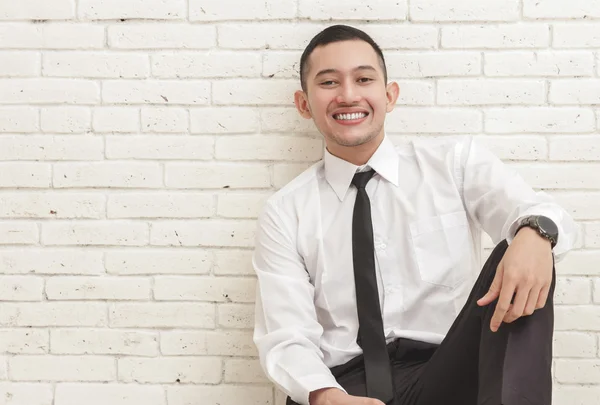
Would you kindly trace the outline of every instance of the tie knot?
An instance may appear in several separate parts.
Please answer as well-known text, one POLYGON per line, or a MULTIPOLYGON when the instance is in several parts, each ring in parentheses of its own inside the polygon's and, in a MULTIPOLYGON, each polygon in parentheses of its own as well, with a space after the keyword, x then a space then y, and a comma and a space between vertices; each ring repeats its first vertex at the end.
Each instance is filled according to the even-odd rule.
POLYGON ((373 170, 369 170, 369 171, 356 173, 353 178, 352 183, 357 189, 365 188, 368 182, 376 172, 373 170))

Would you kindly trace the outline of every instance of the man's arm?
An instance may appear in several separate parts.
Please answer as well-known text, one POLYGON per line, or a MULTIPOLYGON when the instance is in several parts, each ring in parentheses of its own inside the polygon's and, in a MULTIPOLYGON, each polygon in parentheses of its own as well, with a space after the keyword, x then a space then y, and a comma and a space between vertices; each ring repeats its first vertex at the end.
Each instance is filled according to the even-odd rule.
POLYGON ((320 389, 330 387, 337 388, 343 391, 324 362, 319 343, 323 330, 317 319, 314 303, 314 288, 310 281, 302 259, 296 248, 295 225, 279 214, 275 206, 268 201, 259 219, 253 264, 258 278, 256 305, 254 341, 258 349, 261 364, 268 378, 299 404, 308 405, 309 394, 320 389))
POLYGON ((463 197, 468 214, 489 234, 496 244, 502 239, 507 239, 509 246, 497 269, 495 278, 488 293, 478 301, 479 305, 487 305, 498 299, 495 312, 492 318, 490 328, 495 332, 503 322, 512 322, 524 315, 529 315, 545 305, 552 280, 553 254, 550 242, 530 228, 523 228, 517 233, 521 220, 528 215, 542 215, 551 219, 558 227, 558 242, 554 249, 554 256, 558 262, 574 245, 577 235, 577 228, 571 216, 550 197, 546 193, 534 191, 516 172, 502 163, 499 159, 486 149, 474 143, 471 138, 466 138, 463 143, 458 144, 457 154, 460 164, 458 171, 462 176, 463 197))

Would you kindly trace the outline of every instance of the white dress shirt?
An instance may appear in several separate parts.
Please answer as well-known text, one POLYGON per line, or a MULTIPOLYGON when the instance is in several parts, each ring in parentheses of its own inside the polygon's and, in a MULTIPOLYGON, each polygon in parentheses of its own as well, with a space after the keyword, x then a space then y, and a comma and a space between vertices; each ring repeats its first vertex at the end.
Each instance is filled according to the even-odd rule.
MULTIPOLYGON (((576 238, 576 227, 571 217, 546 194, 532 190, 518 174, 469 137, 430 141, 418 140, 397 147, 386 137, 365 167, 377 171, 366 187, 371 202, 376 268, 385 334, 388 341, 402 337, 440 344, 464 304, 483 264, 481 258, 481 231, 486 231, 496 244, 506 238, 510 244, 520 218, 532 214, 546 215, 559 227, 559 239, 554 251, 557 262, 572 247, 576 238)), ((310 391, 327 387, 340 387, 328 368, 347 362, 362 352, 356 341, 358 328, 352 254, 352 216, 357 191, 350 183, 358 167, 325 151, 324 158, 293 180, 269 199, 260 215, 253 263, 258 279, 254 341, 258 349, 262 367, 269 379, 295 401, 307 405, 310 391)))

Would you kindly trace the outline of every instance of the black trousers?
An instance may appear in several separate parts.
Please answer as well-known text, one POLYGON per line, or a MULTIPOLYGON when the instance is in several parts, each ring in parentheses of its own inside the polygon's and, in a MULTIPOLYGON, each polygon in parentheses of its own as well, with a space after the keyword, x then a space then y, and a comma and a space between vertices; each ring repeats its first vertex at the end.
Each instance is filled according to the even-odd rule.
MULTIPOLYGON (((552 284, 545 307, 510 324, 503 323, 497 332, 491 332, 490 323, 497 301, 485 307, 479 307, 475 302, 487 292, 495 275, 496 269, 508 246, 506 241, 502 241, 495 248, 486 262, 473 288, 467 301, 442 343, 438 345, 406 339, 398 339, 388 345, 388 351, 393 371, 395 397, 388 405, 551 405, 552 387, 551 366, 554 319, 553 300, 556 278, 554 266, 552 284)), ((331 369, 338 382, 351 395, 366 396, 364 367, 362 355, 331 369)), ((288 397, 286 405, 298 405, 288 397)))

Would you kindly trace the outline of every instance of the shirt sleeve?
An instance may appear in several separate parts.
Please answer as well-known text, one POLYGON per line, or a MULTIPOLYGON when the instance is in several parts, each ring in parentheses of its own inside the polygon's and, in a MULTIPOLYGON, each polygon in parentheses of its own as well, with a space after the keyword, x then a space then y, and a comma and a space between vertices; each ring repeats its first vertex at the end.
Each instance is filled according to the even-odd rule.
POLYGON ((295 247, 294 227, 289 218, 287 224, 272 203, 268 202, 259 218, 253 264, 258 280, 257 286, 254 339, 259 354, 261 365, 267 377, 296 402, 302 405, 308 405, 309 393, 318 389, 332 387, 343 389, 336 381, 329 368, 325 365, 319 343, 323 330, 317 319, 314 301, 314 288, 311 283, 302 258, 295 247))
POLYGON ((510 244, 514 238, 517 229, 521 219, 529 215, 542 215, 548 217, 557 225, 559 234, 558 241, 553 251, 557 262, 573 247, 577 238, 577 227, 571 216, 546 193, 534 191, 514 169, 506 165, 497 157, 484 147, 476 143, 472 137, 465 137, 462 142, 457 143, 456 156, 458 162, 457 175, 461 177, 463 197, 469 216, 498 244, 504 238, 510 244))

